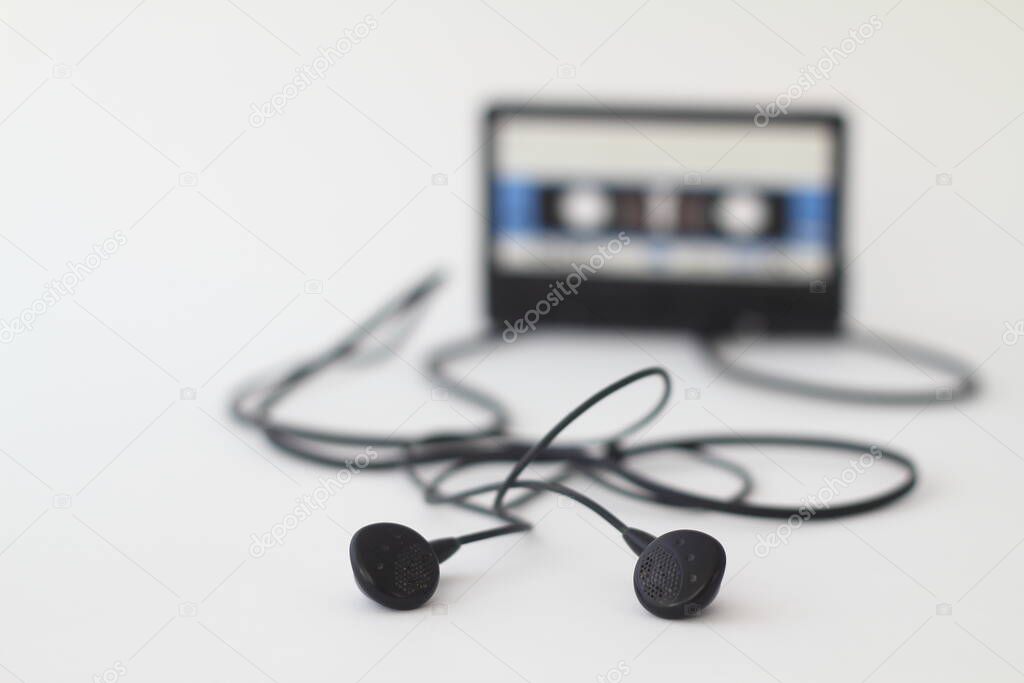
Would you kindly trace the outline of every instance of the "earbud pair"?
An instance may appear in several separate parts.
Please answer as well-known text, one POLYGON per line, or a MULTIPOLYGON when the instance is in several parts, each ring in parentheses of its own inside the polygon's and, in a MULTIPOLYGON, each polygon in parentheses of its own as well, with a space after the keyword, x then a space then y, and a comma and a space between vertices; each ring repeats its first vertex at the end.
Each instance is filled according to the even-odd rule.
MULTIPOLYGON (((656 537, 637 529, 626 528, 622 535, 627 544, 638 556, 633 578, 634 590, 640 602, 648 611, 662 618, 685 618, 699 615, 716 597, 724 574, 726 559, 724 548, 716 539, 702 532, 691 530, 678 530, 656 537)), ((356 583, 365 595, 382 605, 393 609, 406 610, 418 608, 432 597, 439 583, 439 564, 454 554, 460 546, 458 539, 446 538, 430 542, 413 529, 396 523, 375 523, 362 528, 353 536, 350 546, 350 556, 356 583)))

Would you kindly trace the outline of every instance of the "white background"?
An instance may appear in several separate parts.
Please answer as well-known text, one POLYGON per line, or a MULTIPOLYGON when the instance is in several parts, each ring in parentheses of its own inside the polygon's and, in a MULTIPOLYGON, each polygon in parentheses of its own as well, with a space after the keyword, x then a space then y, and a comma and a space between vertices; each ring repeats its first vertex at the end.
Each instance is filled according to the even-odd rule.
MULTIPOLYGON (((843 2, 485 2, 197 0, 87 3, 5 0, 0 7, 0 188, 0 318, 10 322, 105 238, 123 230, 128 242, 0 350, 0 681, 147 680, 489 680, 568 681, 668 679, 814 681, 1019 680, 1024 669, 1020 640, 1024 430, 1020 425, 1022 346, 1004 343, 1006 326, 1024 318, 1021 269, 1024 10, 1011 0, 843 2), (226 399, 244 378, 331 342, 384 297, 440 263, 453 277, 403 356, 378 372, 331 372, 287 409, 318 424, 419 433, 480 418, 471 408, 435 398, 418 373, 425 348, 481 326, 479 111, 490 96, 566 101, 753 104, 770 101, 873 14, 883 25, 799 101, 840 106, 852 121, 850 230, 847 238, 848 324, 917 338, 959 353, 977 370, 985 392, 972 403, 906 409, 827 405, 746 389, 717 377, 685 339, 640 333, 566 337, 541 333, 460 367, 470 384, 499 382, 525 434, 536 434, 587 394, 623 373, 658 361, 672 369, 678 399, 651 435, 756 430, 838 434, 901 449, 918 460, 923 480, 912 496, 881 513, 802 527, 764 559, 755 556, 756 539, 775 530, 775 522, 653 507, 591 490, 631 523, 656 533, 696 526, 720 538, 730 554, 726 583, 713 609, 698 621, 664 623, 641 610, 630 588, 633 561, 611 531, 583 511, 543 498, 529 510, 536 532, 466 548, 445 565, 434 609, 388 613, 358 595, 346 559, 349 532, 381 518, 407 522, 430 536, 472 531, 487 520, 425 505, 404 476, 364 472, 260 559, 249 557, 250 535, 265 533, 332 471, 282 456, 227 416, 226 399), (250 104, 264 102, 368 14, 378 25, 365 40, 262 127, 249 126, 250 104), (683 400, 685 386, 702 390, 699 400, 683 400)), ((929 382, 934 378, 899 361, 877 364, 836 351, 757 347, 746 358, 840 379, 929 382)), ((745 453, 763 485, 758 498, 794 501, 818 488, 827 471, 803 456, 745 453)), ((720 486, 717 477, 665 455, 650 470, 694 488, 720 486)), ((580 430, 602 434, 651 400, 642 386, 580 430)))

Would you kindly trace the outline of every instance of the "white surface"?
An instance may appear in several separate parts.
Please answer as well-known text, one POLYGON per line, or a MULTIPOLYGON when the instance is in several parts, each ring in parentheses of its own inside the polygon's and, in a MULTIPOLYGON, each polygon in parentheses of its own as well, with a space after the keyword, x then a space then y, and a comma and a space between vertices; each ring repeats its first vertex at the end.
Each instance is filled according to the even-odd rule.
MULTIPOLYGON (((1004 324, 1024 318, 1020 195, 1022 10, 1006 0, 987 2, 714 3, 384 2, 35 2, 6 0, 0 12, 4 56, 0 100, 2 318, 14 317, 95 245, 121 229, 128 241, 0 353, 4 385, 0 406, 0 681, 179 680, 618 680, 668 679, 817 681, 1018 680, 1024 667, 1020 640, 1024 434, 1019 417, 1024 344, 1004 345, 1004 324), (587 102, 595 98, 766 103, 874 13, 884 26, 800 100, 843 103, 853 118, 849 304, 854 323, 935 342, 978 364, 985 391, 977 402, 924 410, 839 407, 754 392, 714 378, 688 345, 667 337, 528 338, 471 369, 468 382, 500 381, 526 432, 535 434, 587 393, 620 374, 658 360, 702 397, 676 404, 653 433, 767 429, 835 433, 896 446, 918 459, 923 481, 912 497, 883 513, 802 528, 764 560, 754 556, 758 535, 773 531, 774 522, 660 509, 598 494, 632 524, 658 532, 691 525, 714 533, 730 552, 727 584, 707 618, 685 623, 660 622, 640 609, 629 585, 633 561, 592 518, 547 499, 536 504, 537 533, 465 549, 445 566, 435 609, 399 614, 379 610, 356 593, 346 557, 347 533, 372 520, 402 520, 432 536, 477 528, 484 520, 424 505, 403 476, 362 474, 263 558, 249 558, 250 534, 268 531, 328 471, 281 456, 225 416, 226 397, 249 374, 333 340, 384 295, 442 261, 456 277, 404 356, 415 363, 430 344, 470 330, 480 323, 478 108, 494 94, 587 102), (265 102, 326 46, 369 13, 378 25, 348 56, 258 129, 249 127, 250 104, 265 102), (308 280, 323 280, 323 293, 303 293, 308 280), (558 65, 574 65, 574 78, 558 78, 558 65), (179 400, 183 387, 197 388, 196 400, 179 400)), ((288 410, 333 424, 411 430, 460 425, 470 409, 436 400, 410 367, 398 361, 381 373, 331 374, 288 410)), ((777 498, 806 492, 758 453, 748 458, 777 498)), ((773 454, 812 489, 823 473, 802 458, 773 454)), ((687 466, 661 458, 659 469, 695 486, 715 483, 687 466)))

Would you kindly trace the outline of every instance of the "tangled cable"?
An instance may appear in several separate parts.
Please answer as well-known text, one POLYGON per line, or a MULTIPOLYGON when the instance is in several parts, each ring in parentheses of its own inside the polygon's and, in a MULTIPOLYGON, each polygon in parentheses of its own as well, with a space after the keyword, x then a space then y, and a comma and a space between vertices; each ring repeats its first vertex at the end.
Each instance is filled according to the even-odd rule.
POLYGON ((930 367, 950 375, 954 380, 950 386, 907 390, 862 388, 784 376, 740 364, 737 359, 727 361, 722 349, 722 338, 710 337, 702 339, 701 347, 708 360, 719 368, 720 374, 752 386, 814 399, 851 403, 882 405, 925 405, 939 401, 966 400, 977 394, 979 388, 975 372, 959 359, 942 351, 905 340, 884 338, 873 332, 871 336, 859 335, 848 332, 835 338, 850 347, 877 354, 894 356, 905 360, 923 371, 923 367, 930 367))
MULTIPOLYGON (((866 499, 814 509, 813 519, 834 518, 868 511, 887 505, 909 492, 916 482, 915 466, 906 456, 875 445, 830 438, 764 434, 717 434, 661 440, 625 446, 624 440, 657 418, 668 402, 672 384, 666 370, 657 366, 637 371, 601 389, 560 420, 535 444, 514 440, 509 434, 510 413, 498 399, 451 377, 446 371, 447 364, 487 344, 497 343, 493 334, 447 346, 433 353, 428 365, 431 380, 452 394, 478 406, 490 415, 486 425, 472 430, 434 434, 421 438, 320 429, 291 424, 274 418, 274 409, 309 379, 333 364, 372 357, 365 348, 386 323, 408 320, 442 281, 435 273, 379 309, 338 344, 288 370, 273 381, 242 390, 233 401, 232 411, 238 419, 260 430, 271 443, 293 456, 338 467, 405 470, 422 490, 428 503, 453 505, 497 518, 502 524, 456 538, 462 544, 530 529, 530 524, 511 512, 544 491, 562 494, 588 507, 620 532, 628 527, 599 503, 562 483, 572 475, 581 474, 622 495, 678 508, 694 508, 768 518, 788 518, 801 512, 801 507, 756 504, 747 500, 754 488, 754 480, 744 468, 713 455, 715 446, 742 445, 829 449, 841 454, 869 454, 902 467, 904 477, 889 489, 866 499), (627 386, 649 378, 658 378, 663 388, 659 400, 638 421, 596 444, 554 445, 554 441, 565 428, 599 402, 627 386), (731 497, 717 498, 669 486, 630 468, 629 462, 642 455, 670 451, 686 453, 734 475, 740 484, 731 497), (483 463, 511 463, 510 471, 503 481, 447 492, 442 487, 460 471, 483 463), (521 479, 522 472, 533 462, 561 464, 558 472, 546 479, 521 479), (391 457, 357 459, 351 452, 352 447, 390 449, 391 457), (423 472, 424 466, 436 465, 441 468, 428 477, 423 472), (510 500, 510 489, 522 489, 526 492, 510 500), (487 494, 494 494, 489 505, 476 500, 487 494)), ((404 339, 408 330, 404 328, 398 339, 404 339)))

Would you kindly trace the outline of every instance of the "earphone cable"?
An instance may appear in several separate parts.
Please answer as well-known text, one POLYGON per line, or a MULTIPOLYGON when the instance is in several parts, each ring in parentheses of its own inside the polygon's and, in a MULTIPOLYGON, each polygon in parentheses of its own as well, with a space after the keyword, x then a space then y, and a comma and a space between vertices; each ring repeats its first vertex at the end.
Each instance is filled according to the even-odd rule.
POLYGON ((807 504, 784 506, 754 504, 745 500, 754 488, 752 476, 736 463, 716 457, 715 448, 742 445, 829 449, 841 454, 871 455, 872 461, 885 459, 904 470, 903 479, 887 490, 863 500, 814 508, 808 518, 826 519, 880 508, 904 496, 916 483, 916 471, 912 461, 888 448, 840 439, 770 434, 756 435, 727 434, 671 439, 624 446, 623 441, 657 418, 666 407, 672 382, 664 369, 655 366, 631 374, 602 388, 556 423, 542 438, 530 444, 509 436, 510 412, 498 399, 448 375, 446 365, 497 341, 492 333, 436 349, 427 363, 431 379, 489 414, 488 424, 476 429, 417 437, 338 431, 292 424, 275 418, 275 409, 303 384, 333 364, 354 361, 381 328, 418 310, 440 283, 439 275, 431 275, 404 295, 388 302, 337 344, 290 369, 271 382, 247 388, 236 396, 231 407, 236 418, 260 430, 271 443, 293 456, 333 466, 373 469, 403 468, 422 491, 428 503, 448 504, 502 520, 502 525, 456 537, 462 544, 531 529, 531 524, 511 512, 545 491, 560 494, 579 502, 621 532, 627 526, 597 501, 562 483, 577 473, 623 495, 676 508, 706 509, 758 517, 785 518, 808 513, 807 504), (657 376, 663 381, 663 392, 654 406, 635 422, 597 444, 553 445, 555 438, 574 421, 601 400, 641 379, 657 376), (627 463, 644 455, 667 451, 680 452, 735 475, 741 485, 731 497, 716 498, 668 486, 638 472, 627 463), (441 486, 468 467, 503 462, 511 465, 508 475, 499 482, 442 493, 441 486), (549 479, 522 480, 518 478, 531 463, 562 465, 549 479), (352 453, 352 447, 387 449, 392 457, 369 459, 352 453), (485 505, 472 499, 494 493, 492 505, 485 505), (511 488, 527 492, 515 499, 506 499, 511 488), (428 467, 441 468, 430 476, 423 474, 428 467))

